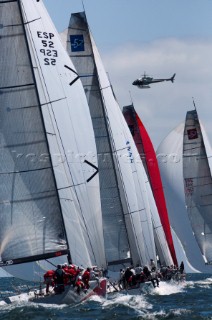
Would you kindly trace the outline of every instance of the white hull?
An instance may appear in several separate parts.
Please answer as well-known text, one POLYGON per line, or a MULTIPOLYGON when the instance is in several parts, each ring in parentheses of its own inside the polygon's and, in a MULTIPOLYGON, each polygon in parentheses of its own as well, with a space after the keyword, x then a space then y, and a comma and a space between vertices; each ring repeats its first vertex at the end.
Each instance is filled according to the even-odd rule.
POLYGON ((81 290, 82 291, 78 294, 76 290, 77 289, 72 286, 66 286, 64 292, 59 294, 55 294, 53 290, 52 291, 49 295, 45 295, 43 289, 42 292, 32 291, 18 295, 14 296, 8 297, 8 303, 14 303, 28 301, 36 303, 51 304, 59 304, 57 305, 66 304, 68 305, 73 304, 77 304, 82 302, 94 295, 102 296, 105 297, 106 295, 106 279, 102 278, 103 279, 99 279, 99 282, 95 280, 91 281, 90 282, 90 287, 87 291, 81 290))

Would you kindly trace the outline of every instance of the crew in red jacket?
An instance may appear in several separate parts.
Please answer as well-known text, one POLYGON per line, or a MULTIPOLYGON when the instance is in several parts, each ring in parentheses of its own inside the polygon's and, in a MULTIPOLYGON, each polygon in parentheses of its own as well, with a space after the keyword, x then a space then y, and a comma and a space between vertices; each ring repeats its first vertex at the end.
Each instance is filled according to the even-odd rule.
POLYGON ((87 289, 91 286, 89 286, 90 276, 90 268, 87 268, 84 272, 82 276, 82 280, 84 284, 86 289, 87 289))
POLYGON ((53 270, 48 270, 44 275, 44 282, 46 285, 46 294, 50 293, 49 292, 49 288, 50 286, 54 287, 55 283, 54 282, 55 271, 53 270))
POLYGON ((81 291, 81 290, 85 288, 85 286, 82 280, 82 278, 83 277, 79 276, 75 284, 75 285, 77 289, 78 290, 76 290, 79 295, 81 291))

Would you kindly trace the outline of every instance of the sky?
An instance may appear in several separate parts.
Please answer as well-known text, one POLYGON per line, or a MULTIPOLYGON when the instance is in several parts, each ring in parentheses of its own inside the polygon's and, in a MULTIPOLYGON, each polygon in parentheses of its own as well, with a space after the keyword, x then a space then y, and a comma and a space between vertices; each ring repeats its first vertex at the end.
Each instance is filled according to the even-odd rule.
POLYGON ((211 111, 212 105, 212 0, 82 0, 44 0, 47 9, 58 31, 62 32, 68 25, 71 13, 82 11, 84 6, 90 28, 102 58, 105 68, 108 73, 117 98, 121 108, 133 102, 135 108, 145 126, 156 150, 160 143, 170 131, 185 119, 186 112, 193 109, 193 97, 200 118, 212 143, 211 111), (176 73, 175 83, 165 82, 151 85, 151 89, 140 89, 131 85, 134 80, 145 73, 156 78, 167 78, 176 73))

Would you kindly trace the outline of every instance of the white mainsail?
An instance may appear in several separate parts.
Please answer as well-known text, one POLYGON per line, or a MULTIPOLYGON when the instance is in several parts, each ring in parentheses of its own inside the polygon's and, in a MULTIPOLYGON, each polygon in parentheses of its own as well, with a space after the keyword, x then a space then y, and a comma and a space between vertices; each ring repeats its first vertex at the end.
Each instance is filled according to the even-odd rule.
POLYGON ((97 159, 94 135, 87 102, 81 82, 77 80, 74 67, 62 45, 58 34, 42 2, 31 0, 21 0, 19 1, 0 1, 1 46, 0 67, 1 140, 2 144, 1 153, 1 185, 6 185, 1 191, 1 227, 0 236, 1 240, 0 255, 3 264, 13 263, 17 257, 22 262, 37 260, 31 256, 37 256, 42 259, 55 256, 61 252, 61 248, 70 249, 71 261, 78 265, 88 266, 92 265, 105 266, 105 260, 98 176, 95 174, 97 170, 97 159), (54 250, 57 254, 45 254, 54 250))
MULTIPOLYGON (((209 143, 203 128, 199 121, 196 110, 187 112, 186 121, 174 129, 164 140, 160 145, 157 151, 157 155, 160 167, 167 202, 170 216, 171 225, 182 246, 188 260, 192 268, 201 272, 212 273, 211 265, 205 265, 211 261, 211 217, 210 208, 212 203, 211 199, 212 195, 211 189, 212 185, 210 168, 209 167, 208 158, 211 154, 211 150, 209 150, 209 143)), ((175 240, 175 245, 177 248, 177 243, 175 240)))
POLYGON ((151 258, 156 259, 153 230, 147 193, 144 177, 145 173, 141 162, 137 163, 137 150, 119 106, 114 96, 112 88, 106 73, 94 41, 88 27, 86 17, 84 12, 80 13, 72 14, 68 30, 62 34, 62 38, 66 43, 66 48, 77 70, 79 76, 81 77, 88 100, 91 112, 97 144, 99 159, 103 163, 99 166, 105 171, 104 160, 100 157, 104 154, 111 159, 105 175, 100 172, 100 183, 102 178, 102 183, 100 184, 103 213, 103 225, 104 229, 106 254, 109 265, 124 263, 128 257, 132 259, 134 264, 138 262, 143 265, 148 264, 151 258), (113 181, 113 190, 109 188, 112 174, 117 177, 117 181, 113 181), (116 196, 116 202, 113 201, 116 196))

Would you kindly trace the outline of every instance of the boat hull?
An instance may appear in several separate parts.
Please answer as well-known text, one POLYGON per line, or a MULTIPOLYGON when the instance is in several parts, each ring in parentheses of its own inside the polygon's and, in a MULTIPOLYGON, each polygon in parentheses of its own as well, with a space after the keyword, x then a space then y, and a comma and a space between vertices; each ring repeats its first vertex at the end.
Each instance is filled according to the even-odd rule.
POLYGON ((97 296, 106 297, 107 280, 105 278, 101 278, 98 280, 94 280, 90 281, 90 287, 87 291, 82 290, 77 294, 76 287, 70 286, 65 286, 65 291, 59 294, 56 294, 53 289, 49 295, 45 295, 43 291, 39 292, 35 291, 31 291, 26 294, 26 293, 14 296, 8 298, 8 303, 14 303, 28 300, 28 301, 36 303, 51 304, 67 304, 67 305, 80 303, 88 299, 92 296, 97 295, 97 296))

